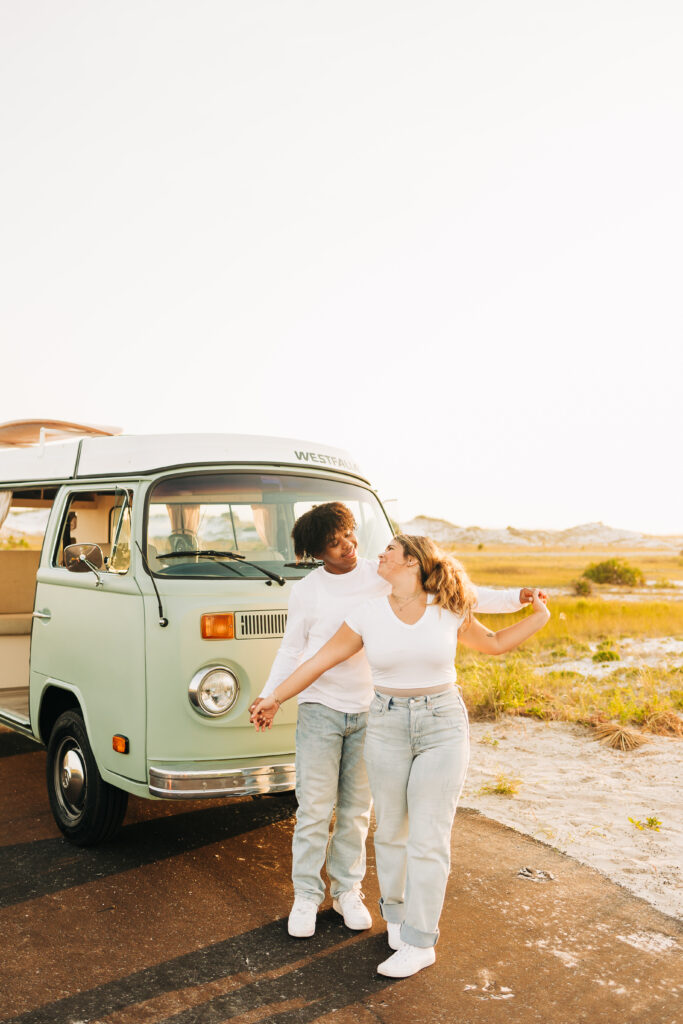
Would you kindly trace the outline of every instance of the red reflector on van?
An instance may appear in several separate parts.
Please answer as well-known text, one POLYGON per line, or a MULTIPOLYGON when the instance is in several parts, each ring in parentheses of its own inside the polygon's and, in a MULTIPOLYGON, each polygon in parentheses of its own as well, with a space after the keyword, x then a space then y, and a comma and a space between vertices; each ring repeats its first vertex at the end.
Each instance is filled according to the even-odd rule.
POLYGON ((234 613, 208 614, 201 615, 201 634, 204 639, 233 639, 235 634, 234 631, 234 613))
POLYGON ((113 750, 119 753, 126 754, 129 752, 129 741, 127 737, 120 735, 114 735, 112 742, 113 750))

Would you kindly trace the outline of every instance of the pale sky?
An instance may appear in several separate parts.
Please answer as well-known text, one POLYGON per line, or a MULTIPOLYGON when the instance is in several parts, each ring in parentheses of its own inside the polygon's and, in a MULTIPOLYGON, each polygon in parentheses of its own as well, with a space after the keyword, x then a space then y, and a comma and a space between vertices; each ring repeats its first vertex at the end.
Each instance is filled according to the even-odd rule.
POLYGON ((681 290, 683 275, 683 7, 678 0, 418 0, 308 0, 115 0, 0 0, 0 265, 1 421, 44 416, 122 425, 128 432, 227 432, 291 436, 348 448, 404 519, 421 512, 465 525, 563 528, 591 520, 652 532, 683 532, 681 290))

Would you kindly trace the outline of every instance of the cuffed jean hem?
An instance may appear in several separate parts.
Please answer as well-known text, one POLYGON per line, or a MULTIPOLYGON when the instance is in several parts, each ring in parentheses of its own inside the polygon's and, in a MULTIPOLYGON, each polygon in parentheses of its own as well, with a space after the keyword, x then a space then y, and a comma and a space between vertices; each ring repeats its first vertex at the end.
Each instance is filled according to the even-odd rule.
POLYGON ((436 933, 422 932, 405 923, 401 925, 400 937, 402 941, 411 945, 422 948, 430 948, 436 945, 439 937, 439 932, 437 929, 436 933))
POLYGON ((382 897, 379 901, 380 912, 383 919, 388 922, 393 923, 403 923, 405 916, 405 903, 386 903, 382 897))
POLYGON ((400 936, 402 941, 421 948, 428 948, 436 945, 440 934, 438 929, 434 932, 427 932, 421 931, 405 923, 405 903, 386 903, 381 897, 379 903, 381 916, 388 923, 401 924, 400 936))

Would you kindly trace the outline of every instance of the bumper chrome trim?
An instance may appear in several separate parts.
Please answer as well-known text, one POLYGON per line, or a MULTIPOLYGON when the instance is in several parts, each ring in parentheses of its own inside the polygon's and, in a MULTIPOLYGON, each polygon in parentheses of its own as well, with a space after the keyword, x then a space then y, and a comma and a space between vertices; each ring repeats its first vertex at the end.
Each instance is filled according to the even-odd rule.
POLYGON ((149 793, 155 796, 168 799, 190 799, 275 793, 293 790, 295 785, 295 766, 293 762, 273 765, 259 765, 230 769, 223 765, 204 768, 160 765, 151 765, 149 773, 149 793))

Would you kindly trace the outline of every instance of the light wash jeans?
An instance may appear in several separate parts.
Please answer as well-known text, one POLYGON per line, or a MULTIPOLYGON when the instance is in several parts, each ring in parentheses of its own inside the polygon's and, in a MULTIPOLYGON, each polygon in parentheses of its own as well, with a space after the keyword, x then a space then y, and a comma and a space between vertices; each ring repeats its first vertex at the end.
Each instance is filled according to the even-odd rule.
POLYGON ((402 922, 401 939, 413 945, 427 947, 435 945, 439 936, 438 923, 444 900, 450 865, 450 838, 454 816, 466 773, 469 756, 469 733, 467 713, 459 692, 455 687, 442 694, 401 699, 377 693, 370 707, 365 746, 365 758, 374 802, 377 826, 374 838, 382 917, 388 922, 402 922))
POLYGON ((295 892, 320 904, 326 894, 320 872, 325 859, 332 897, 359 886, 365 874, 366 860, 365 845, 369 826, 371 797, 363 755, 367 713, 347 714, 318 703, 299 703, 296 736, 296 792, 298 807, 292 846, 292 878, 295 892), (328 830, 336 803, 336 819, 331 838, 328 830))

